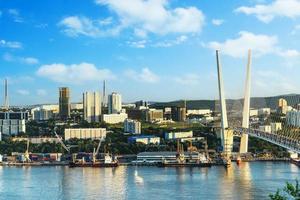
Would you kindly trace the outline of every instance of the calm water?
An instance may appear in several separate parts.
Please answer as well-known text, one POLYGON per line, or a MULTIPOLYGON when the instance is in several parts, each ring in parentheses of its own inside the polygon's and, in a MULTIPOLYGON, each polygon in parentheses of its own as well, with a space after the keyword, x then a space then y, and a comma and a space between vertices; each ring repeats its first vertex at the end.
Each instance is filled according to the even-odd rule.
POLYGON ((116 169, 108 169, 76 168, 70 169, 67 167, 0 167, 0 199, 6 200, 15 199, 113 199, 156 199, 230 199, 267 199, 268 194, 275 191, 278 188, 282 188, 285 182, 295 180, 296 178, 300 179, 300 168, 294 165, 286 163, 256 162, 254 163, 243 163, 239 167, 234 164, 228 171, 224 167, 201 168, 193 168, 195 169, 183 168, 178 169, 172 168, 142 167, 120 167, 116 169))

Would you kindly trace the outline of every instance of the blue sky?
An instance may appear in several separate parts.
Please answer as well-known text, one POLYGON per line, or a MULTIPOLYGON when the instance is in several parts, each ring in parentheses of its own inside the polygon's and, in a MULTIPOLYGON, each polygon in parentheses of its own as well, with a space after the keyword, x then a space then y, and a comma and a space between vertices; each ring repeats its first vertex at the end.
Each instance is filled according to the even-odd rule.
MULTIPOLYGON (((226 96, 230 98, 237 98, 243 96, 247 49, 253 49, 252 82, 252 96, 266 96, 291 93, 299 93, 300 55, 300 0, 233 0, 229 1, 209 0, 96 0, 43 0, 39 1, 29 0, 0 0, 0 79, 9 78, 10 87, 10 103, 15 105, 54 102, 58 101, 58 86, 70 86, 72 101, 80 101, 83 91, 101 90, 103 79, 107 80, 108 92, 116 91, 122 94, 124 101, 128 102, 138 100, 165 101, 181 99, 217 99, 216 62, 214 52, 216 48, 221 50, 226 96)), ((4 89, 0 89, 2 95, 4 89)))

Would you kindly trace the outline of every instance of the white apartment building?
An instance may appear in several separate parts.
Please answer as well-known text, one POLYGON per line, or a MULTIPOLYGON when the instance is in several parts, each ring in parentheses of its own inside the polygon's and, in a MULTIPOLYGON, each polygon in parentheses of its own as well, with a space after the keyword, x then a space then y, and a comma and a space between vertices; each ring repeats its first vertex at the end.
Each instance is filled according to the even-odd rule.
POLYGON ((212 111, 209 109, 195 109, 193 110, 187 110, 187 115, 203 115, 210 114, 212 111))
POLYGON ((106 129, 104 128, 68 128, 70 129, 65 129, 64 136, 66 141, 72 138, 83 139, 96 139, 105 138, 106 136, 106 129))
POLYGON ((113 92, 112 94, 108 95, 108 113, 111 114, 116 114, 121 112, 122 108, 122 98, 120 94, 113 92))
POLYGON ((99 92, 87 92, 83 93, 83 104, 84 116, 84 120, 88 121, 89 123, 94 122, 100 122, 101 114, 101 97, 99 92))
POLYGON ((165 139, 168 140, 177 139, 184 138, 188 138, 193 137, 193 131, 187 131, 183 132, 173 132, 165 133, 165 139))
POLYGON ((136 134, 141 134, 141 122, 135 120, 127 119, 124 122, 124 131, 125 133, 136 134))
POLYGON ((129 116, 125 113, 121 113, 117 114, 104 114, 102 115, 102 119, 105 123, 112 124, 123 123, 128 117, 129 116))

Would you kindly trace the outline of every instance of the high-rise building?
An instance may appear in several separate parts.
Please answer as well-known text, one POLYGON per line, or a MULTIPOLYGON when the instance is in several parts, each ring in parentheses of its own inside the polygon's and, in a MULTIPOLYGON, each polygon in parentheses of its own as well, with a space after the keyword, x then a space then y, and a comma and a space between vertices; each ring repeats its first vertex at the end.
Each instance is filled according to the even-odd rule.
POLYGON ((108 96, 108 113, 111 114, 116 114, 121 112, 122 108, 122 98, 120 94, 114 92, 108 96))
POLYGON ((59 88, 59 115, 61 119, 66 119, 70 117, 70 91, 68 87, 63 87, 59 88))
POLYGON ((287 105, 287 101, 285 99, 281 98, 278 100, 278 107, 288 106, 287 105))
POLYGON ((278 100, 278 109, 277 109, 279 113, 284 114, 288 113, 286 112, 290 110, 288 104, 287 106, 287 101, 285 99, 281 98, 278 100))
POLYGON ((126 133, 137 134, 141 134, 141 123, 139 121, 128 119, 127 118, 124 122, 124 132, 126 133))
POLYGON ((89 123, 94 122, 100 122, 101 112, 101 100, 100 93, 98 92, 85 92, 83 95, 83 104, 84 116, 84 120, 88 121, 89 123))

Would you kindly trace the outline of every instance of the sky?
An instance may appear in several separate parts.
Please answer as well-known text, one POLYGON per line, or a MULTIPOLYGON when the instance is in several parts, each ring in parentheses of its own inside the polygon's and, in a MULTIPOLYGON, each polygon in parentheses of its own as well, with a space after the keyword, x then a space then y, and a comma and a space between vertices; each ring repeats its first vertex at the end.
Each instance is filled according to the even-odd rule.
MULTIPOLYGON (((58 87, 70 86, 72 102, 81 101, 83 91, 101 91, 103 79, 107 81, 107 92, 120 92, 125 103, 139 100, 154 101, 169 101, 183 99, 218 99, 215 49, 220 49, 224 77, 225 93, 227 98, 238 98, 243 96, 243 92, 248 49, 252 48, 252 81, 251 96, 271 96, 281 94, 300 93, 300 0, 232 0, 228 1, 212 0, 38 0, 0 0, 0 77, 1 81, 0 96, 4 93, 3 81, 6 77, 9 82, 10 105, 26 105, 44 103, 56 103, 58 99, 58 87)), ((0 103, 3 104, 3 96, 0 103)))

